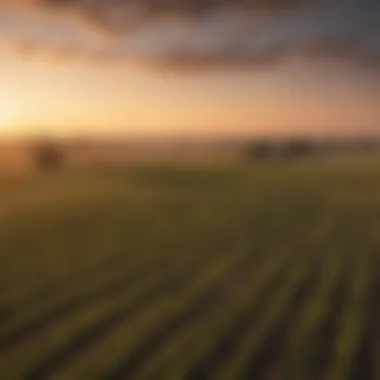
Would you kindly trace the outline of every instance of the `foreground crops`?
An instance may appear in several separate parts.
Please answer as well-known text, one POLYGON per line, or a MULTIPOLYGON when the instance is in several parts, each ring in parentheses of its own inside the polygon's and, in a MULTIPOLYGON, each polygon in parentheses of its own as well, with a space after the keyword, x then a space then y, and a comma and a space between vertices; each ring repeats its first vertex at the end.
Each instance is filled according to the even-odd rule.
POLYGON ((331 171, 317 164, 226 168, 143 168, 62 174, 40 178, 5 180, 1 182, 0 285, 0 379, 54 379, 67 380, 100 379, 244 380, 257 379, 380 379, 380 328, 379 245, 380 177, 373 162, 364 167, 336 167, 331 171))

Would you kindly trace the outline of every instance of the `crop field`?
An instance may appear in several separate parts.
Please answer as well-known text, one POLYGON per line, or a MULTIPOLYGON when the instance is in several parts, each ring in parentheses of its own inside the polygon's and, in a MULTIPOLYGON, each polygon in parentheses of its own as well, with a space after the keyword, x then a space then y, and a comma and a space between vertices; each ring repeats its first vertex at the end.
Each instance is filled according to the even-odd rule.
POLYGON ((26 177, 0 178, 0 380, 255 380, 357 380, 380 379, 380 161, 369 159, 334 163, 308 162, 259 163, 250 165, 160 166, 84 169, 26 177))

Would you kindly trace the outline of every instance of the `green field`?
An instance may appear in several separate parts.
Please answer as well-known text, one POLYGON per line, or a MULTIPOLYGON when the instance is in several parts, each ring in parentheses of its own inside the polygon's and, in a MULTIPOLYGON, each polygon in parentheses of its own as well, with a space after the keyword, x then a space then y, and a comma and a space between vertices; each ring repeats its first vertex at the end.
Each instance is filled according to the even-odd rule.
POLYGON ((314 163, 265 163, 242 166, 100 168, 26 177, 0 179, 0 380, 90 380, 94 379, 179 380, 309 380, 353 380, 380 379, 380 162, 372 159, 354 162, 314 163))

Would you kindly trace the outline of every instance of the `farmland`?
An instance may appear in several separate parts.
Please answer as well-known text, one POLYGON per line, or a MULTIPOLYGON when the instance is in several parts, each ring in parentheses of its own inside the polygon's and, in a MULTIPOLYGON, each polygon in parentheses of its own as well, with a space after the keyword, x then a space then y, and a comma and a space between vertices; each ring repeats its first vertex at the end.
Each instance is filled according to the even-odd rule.
POLYGON ((380 379, 380 162, 374 159, 356 161, 259 163, 250 165, 164 166, 138 166, 126 168, 81 169, 47 175, 0 179, 0 378, 8 380, 79 380, 88 379, 185 380, 318 379, 335 380, 380 379))

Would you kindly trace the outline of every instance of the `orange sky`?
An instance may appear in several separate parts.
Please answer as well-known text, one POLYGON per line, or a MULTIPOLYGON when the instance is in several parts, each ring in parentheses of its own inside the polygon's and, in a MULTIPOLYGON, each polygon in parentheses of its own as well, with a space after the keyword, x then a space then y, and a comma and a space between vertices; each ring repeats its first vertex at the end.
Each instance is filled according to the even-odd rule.
POLYGON ((338 12, 329 6, 321 12, 317 8, 276 16, 261 29, 243 29, 254 24, 245 24, 243 19, 217 12, 203 24, 199 22, 186 29, 185 25, 167 22, 168 30, 155 26, 145 38, 143 34, 130 44, 128 33, 108 37, 86 19, 80 19, 69 6, 63 14, 47 12, 44 7, 26 8, 13 6, 27 1, 0 1, 0 134, 115 135, 149 135, 153 134, 190 135, 271 135, 275 134, 380 133, 380 78, 378 69, 372 70, 368 64, 371 53, 376 59, 377 32, 369 35, 357 47, 350 39, 353 25, 366 31, 368 23, 378 22, 371 16, 379 9, 367 1, 347 1, 347 6, 353 5, 351 12, 338 12), (311 37, 309 51, 313 51, 313 40, 322 52, 322 57, 288 56, 265 63, 265 52, 249 55, 258 46, 280 41, 282 36, 287 36, 295 45, 298 38, 311 37), (148 50, 152 62, 169 47, 167 58, 178 43, 185 44, 191 62, 199 64, 188 71, 182 70, 174 71, 173 62, 161 65, 153 65, 151 72, 132 61, 148 50), (96 49, 113 52, 112 62, 102 62, 102 56, 91 56, 96 49), (341 46, 328 44, 337 40, 333 36, 346 36, 341 46), (241 67, 238 62, 252 59, 250 69, 241 67), (242 51, 231 49, 244 38, 242 51), (229 69, 223 66, 223 60, 234 62, 229 69), (252 38, 259 36, 264 38, 253 45, 252 38), (332 60, 322 58, 324 50, 328 57, 333 52, 332 60), (28 42, 32 44, 32 54, 27 54, 28 42), (205 60, 195 51, 206 51, 205 60), (264 57, 264 63, 258 65, 255 59, 264 57), (241 27, 241 33, 228 40, 241 27), (355 18, 356 14, 364 15, 363 19, 355 18), (362 60, 356 61, 358 53, 362 60))
POLYGON ((190 73, 150 72, 126 65, 98 65, 94 63, 56 63, 49 61, 48 57, 23 58, 2 52, 0 67, 0 131, 4 134, 28 134, 43 133, 64 135, 103 134, 131 135, 168 134, 180 135, 225 134, 245 135, 256 134, 326 133, 347 132, 377 132, 380 127, 380 89, 362 74, 343 68, 309 62, 292 62, 267 69, 194 72, 190 73))

